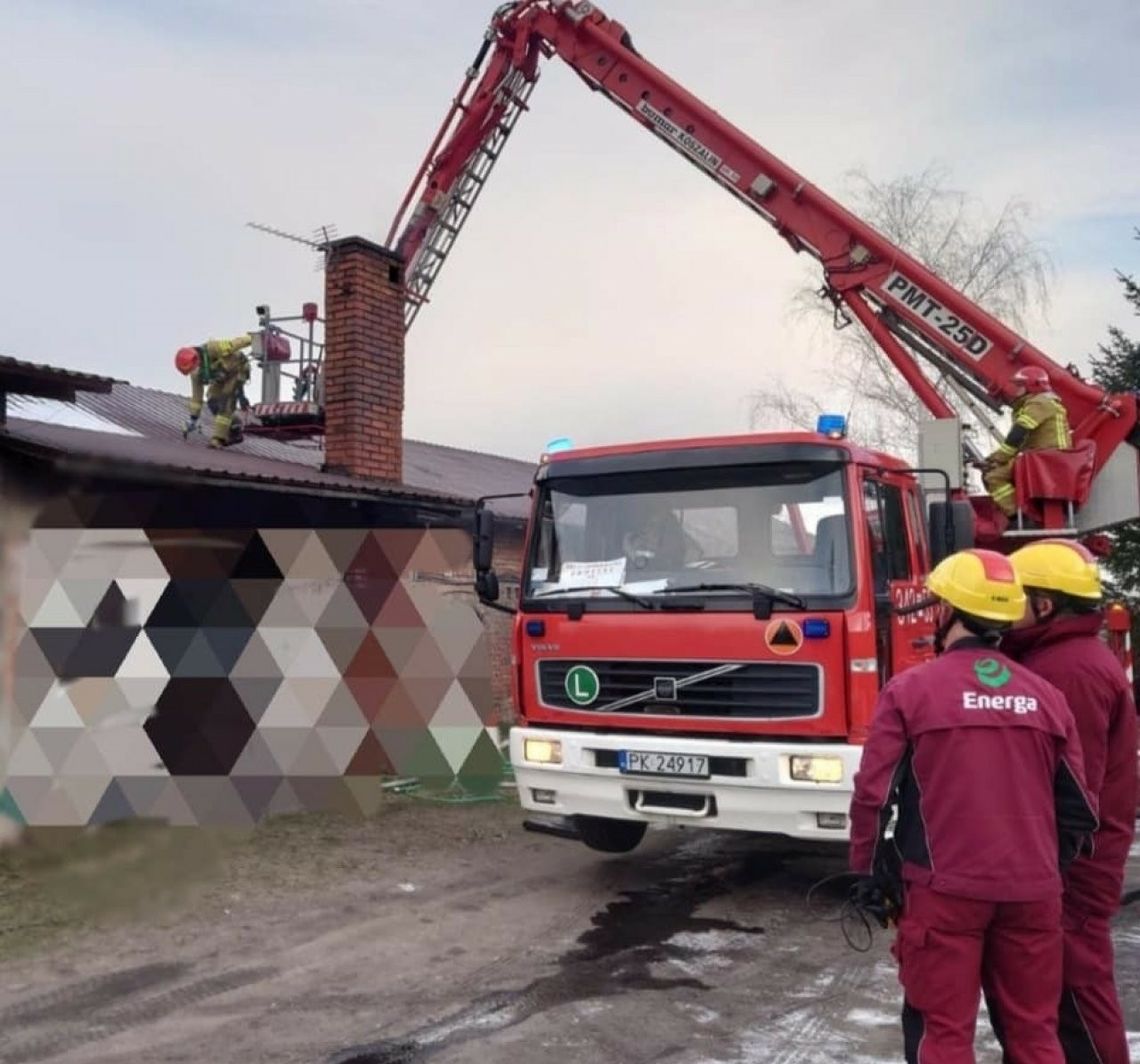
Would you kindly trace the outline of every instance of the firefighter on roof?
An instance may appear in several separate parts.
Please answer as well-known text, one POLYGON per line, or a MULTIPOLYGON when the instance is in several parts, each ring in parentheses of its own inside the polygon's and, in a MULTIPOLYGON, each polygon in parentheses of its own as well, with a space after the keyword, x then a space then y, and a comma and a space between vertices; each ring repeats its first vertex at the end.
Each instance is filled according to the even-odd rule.
POLYGON ((973 1060, 975 1028, 983 984, 988 988, 991 1014, 1004 1032, 1009 1064, 1065 1064, 1057 1029, 1062 986, 1062 869, 1084 848, 1097 824, 1093 800, 1086 793, 1079 737, 1073 715, 1060 691, 998 650, 1001 635, 1023 616, 1027 598, 1008 558, 986 550, 965 550, 944 559, 928 577, 928 588, 938 601, 937 659, 897 674, 882 690, 854 784, 850 815, 850 868, 861 877, 853 889, 852 902, 868 911, 885 895, 897 906, 897 937, 892 947, 904 993, 902 1021, 906 1060, 912 1064, 958 1064, 973 1060), (895 805, 899 815, 891 839, 886 833, 895 805))
POLYGON ((1057 395, 1052 392, 1047 372, 1038 367, 1025 365, 1011 377, 1020 390, 1012 408, 1013 422, 1005 440, 984 460, 982 480, 995 503, 1007 517, 1014 517, 1016 510, 1013 465, 1016 456, 1023 451, 1043 449, 1068 449, 1071 445, 1071 434, 1066 410, 1057 395))
POLYGON ((215 420, 209 446, 219 448, 241 441, 241 421, 235 421, 236 407, 249 408, 243 392, 250 375, 250 361, 243 351, 253 343, 249 333, 227 340, 211 340, 196 346, 182 348, 176 353, 175 364, 180 373, 191 377, 192 394, 189 405, 190 415, 183 432, 184 438, 197 429, 205 392, 206 403, 215 420))

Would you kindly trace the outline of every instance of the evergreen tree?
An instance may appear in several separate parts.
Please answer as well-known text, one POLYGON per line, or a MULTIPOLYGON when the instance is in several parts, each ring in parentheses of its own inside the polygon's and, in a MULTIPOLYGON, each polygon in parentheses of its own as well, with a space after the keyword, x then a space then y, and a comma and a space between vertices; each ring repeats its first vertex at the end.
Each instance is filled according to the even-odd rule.
MULTIPOLYGON (((1112 392, 1140 392, 1140 340, 1131 339, 1122 329, 1110 325, 1107 343, 1099 345, 1099 354, 1091 357, 1092 373, 1096 383, 1112 392)), ((1126 599, 1134 611, 1140 611, 1140 519, 1122 526, 1111 534, 1114 543, 1113 552, 1106 564, 1116 591, 1126 599)), ((1140 317, 1140 286, 1132 276, 1116 271, 1124 292, 1124 297, 1136 315, 1140 317)), ((1134 647, 1138 631, 1137 617, 1134 612, 1134 647)), ((1140 241, 1140 228, 1134 234, 1140 241)))

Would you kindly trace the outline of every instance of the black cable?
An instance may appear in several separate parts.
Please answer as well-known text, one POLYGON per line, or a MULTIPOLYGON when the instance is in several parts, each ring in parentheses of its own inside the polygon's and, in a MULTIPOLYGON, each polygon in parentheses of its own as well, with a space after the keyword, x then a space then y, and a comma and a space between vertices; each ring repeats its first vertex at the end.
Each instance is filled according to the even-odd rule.
POLYGON ((874 933, 867 913, 849 897, 842 902, 836 914, 824 916, 814 909, 813 899, 817 891, 831 883, 845 879, 856 880, 862 877, 857 873, 849 872, 842 872, 828 876, 812 885, 805 896, 805 902, 811 916, 821 922, 838 923, 842 934, 848 946, 858 952, 867 953, 873 946, 874 933), (866 945, 859 945, 853 938, 853 925, 856 930, 861 926, 866 939, 866 945))
POLYGON ((813 908, 813 897, 818 890, 830 883, 845 879, 857 880, 858 874, 850 872, 841 872, 826 877, 813 884, 809 889, 805 897, 805 902, 811 916, 821 922, 836 923, 841 921, 843 917, 843 909, 847 902, 842 903, 837 914, 832 916, 823 916, 813 908))

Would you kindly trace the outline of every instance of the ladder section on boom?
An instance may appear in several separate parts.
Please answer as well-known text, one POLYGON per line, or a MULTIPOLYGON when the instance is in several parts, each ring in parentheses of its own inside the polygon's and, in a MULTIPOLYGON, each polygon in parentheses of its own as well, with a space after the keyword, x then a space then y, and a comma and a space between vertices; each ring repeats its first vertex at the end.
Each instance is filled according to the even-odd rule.
POLYGON ((445 204, 427 230, 422 245, 406 272, 405 329, 410 328, 420 309, 428 300, 430 291, 454 245, 521 114, 527 109, 527 102, 536 82, 525 77, 522 71, 512 70, 501 90, 506 102, 500 121, 491 127, 479 148, 475 151, 455 182, 445 204))

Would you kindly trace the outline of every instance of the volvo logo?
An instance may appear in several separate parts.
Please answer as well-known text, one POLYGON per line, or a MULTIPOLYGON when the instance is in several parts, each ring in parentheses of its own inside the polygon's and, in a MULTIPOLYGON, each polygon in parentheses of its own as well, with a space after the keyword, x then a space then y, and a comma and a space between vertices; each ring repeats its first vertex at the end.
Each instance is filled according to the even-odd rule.
POLYGON ((675 678, 671 677, 656 677, 653 682, 655 699, 659 701, 674 702, 677 700, 677 682, 675 678))

